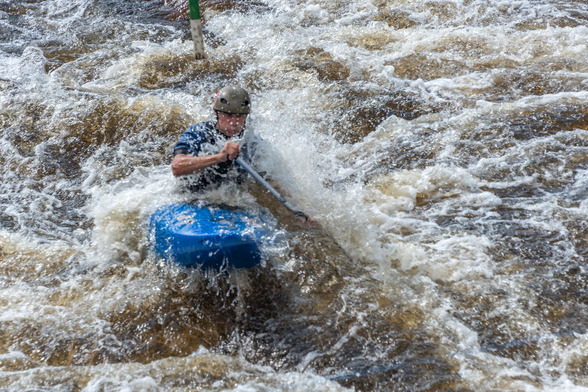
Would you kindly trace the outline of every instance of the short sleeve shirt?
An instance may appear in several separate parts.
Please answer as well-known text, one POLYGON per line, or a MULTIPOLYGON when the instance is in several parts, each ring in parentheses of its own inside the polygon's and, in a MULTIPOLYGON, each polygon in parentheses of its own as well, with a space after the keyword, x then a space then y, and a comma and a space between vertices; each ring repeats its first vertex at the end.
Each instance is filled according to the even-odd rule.
MULTIPOLYGON (((192 156, 204 156, 217 154, 221 152, 226 143, 230 139, 221 133, 216 128, 216 123, 211 121, 196 124, 189 127, 181 136, 174 148, 173 155, 184 154, 192 156)), ((202 190, 218 186, 226 181, 234 181, 239 183, 243 180, 245 173, 234 161, 228 160, 226 161, 209 167, 205 169, 200 173, 190 176, 186 176, 191 190, 202 190)), ((248 160, 248 153, 251 148, 250 143, 245 143, 241 148, 244 159, 248 160)))

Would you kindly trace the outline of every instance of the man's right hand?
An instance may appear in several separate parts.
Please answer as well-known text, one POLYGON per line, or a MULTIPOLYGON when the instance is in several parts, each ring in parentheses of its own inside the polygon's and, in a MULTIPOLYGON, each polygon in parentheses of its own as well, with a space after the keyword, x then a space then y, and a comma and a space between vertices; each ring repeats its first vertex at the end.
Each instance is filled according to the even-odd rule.
POLYGON ((212 155, 196 157, 184 154, 178 154, 174 156, 172 163, 172 169, 173 175, 177 177, 201 172, 206 168, 216 164, 236 159, 241 151, 239 145, 234 142, 227 142, 225 146, 220 153, 212 155))
POLYGON ((221 151, 221 155, 222 153, 224 157, 224 161, 229 160, 233 160, 237 158, 241 151, 239 146, 237 143, 233 142, 227 142, 223 149, 221 151))

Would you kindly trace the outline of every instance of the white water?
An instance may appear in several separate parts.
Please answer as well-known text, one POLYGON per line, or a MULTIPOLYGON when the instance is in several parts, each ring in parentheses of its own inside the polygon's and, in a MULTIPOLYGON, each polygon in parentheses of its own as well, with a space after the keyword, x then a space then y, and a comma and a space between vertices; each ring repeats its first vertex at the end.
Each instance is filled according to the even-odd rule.
POLYGON ((586 295, 586 262, 588 83, 588 7, 581 2, 481 1, 268 1, 231 7, 229 1, 202 4, 208 62, 193 61, 187 23, 165 21, 158 2, 51 1, 29 2, 5 1, 0 6, 0 387, 9 390, 206 390, 215 391, 456 390, 571 391, 588 389, 586 295), (146 221, 156 207, 179 199, 169 165, 172 146, 188 124, 208 119, 214 91, 225 83, 239 83, 253 93, 253 113, 248 123, 270 146, 258 164, 293 202, 323 224, 323 234, 304 228, 255 186, 218 192, 208 197, 248 207, 260 204, 276 215, 286 243, 267 250, 267 260, 259 271, 222 277, 161 267, 148 250, 146 221))

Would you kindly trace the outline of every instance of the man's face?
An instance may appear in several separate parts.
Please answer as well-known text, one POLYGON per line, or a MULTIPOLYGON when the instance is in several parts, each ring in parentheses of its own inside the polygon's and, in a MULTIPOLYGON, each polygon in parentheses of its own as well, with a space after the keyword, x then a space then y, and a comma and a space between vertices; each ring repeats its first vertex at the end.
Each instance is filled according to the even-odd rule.
POLYGON ((238 134, 243 130, 245 123, 247 115, 245 114, 234 114, 217 111, 218 117, 217 129, 226 136, 230 137, 234 136, 238 134))

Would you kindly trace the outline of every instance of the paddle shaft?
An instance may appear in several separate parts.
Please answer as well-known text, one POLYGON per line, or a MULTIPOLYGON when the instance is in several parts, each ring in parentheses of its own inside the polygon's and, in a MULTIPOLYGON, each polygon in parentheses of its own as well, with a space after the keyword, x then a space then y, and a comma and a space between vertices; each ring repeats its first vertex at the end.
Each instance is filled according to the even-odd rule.
MULTIPOLYGON (((243 158, 237 157, 235 160, 237 164, 238 164, 245 170, 256 180, 270 192, 276 199, 297 216, 304 218, 309 223, 309 217, 302 211, 298 210, 294 207, 278 192, 258 173, 246 162, 241 159, 243 158)), ((350 260, 352 260, 350 255, 345 251, 329 233, 325 233, 333 242, 343 253, 350 260)))
POLYGON ((238 157, 235 160, 237 164, 238 164, 245 170, 257 181, 265 188, 281 203, 288 209, 296 215, 301 217, 308 221, 309 217, 303 212, 297 209, 293 206, 277 191, 258 173, 246 162, 242 158, 238 157))

